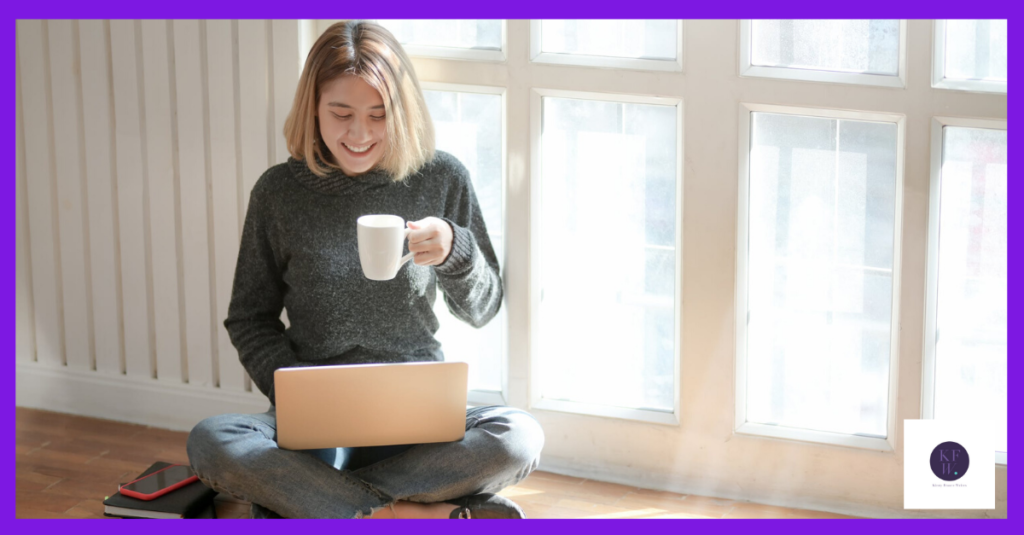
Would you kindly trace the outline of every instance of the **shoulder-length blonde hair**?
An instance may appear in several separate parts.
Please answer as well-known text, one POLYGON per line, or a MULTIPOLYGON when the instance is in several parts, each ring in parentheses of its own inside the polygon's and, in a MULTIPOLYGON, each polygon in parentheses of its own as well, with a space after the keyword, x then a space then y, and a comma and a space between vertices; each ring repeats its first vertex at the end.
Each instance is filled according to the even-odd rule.
POLYGON ((308 55, 297 88, 292 107, 283 127, 289 153, 298 160, 304 160, 313 173, 321 177, 338 168, 324 153, 329 150, 320 139, 316 113, 323 88, 338 77, 349 74, 358 76, 379 92, 385 105, 388 145, 378 165, 397 181, 403 180, 434 158, 435 149, 434 128, 413 66, 400 44, 388 30, 375 23, 362 21, 342 21, 332 25, 318 38, 308 55))

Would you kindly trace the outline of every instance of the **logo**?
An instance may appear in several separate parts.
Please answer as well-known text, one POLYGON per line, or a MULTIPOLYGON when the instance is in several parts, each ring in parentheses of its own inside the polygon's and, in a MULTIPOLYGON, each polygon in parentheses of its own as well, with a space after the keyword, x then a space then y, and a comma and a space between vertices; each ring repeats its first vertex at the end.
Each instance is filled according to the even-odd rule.
POLYGON ((933 449, 930 459, 931 469, 936 476, 945 481, 955 481, 963 477, 969 468, 970 460, 967 450, 956 442, 948 441, 940 444, 933 449))

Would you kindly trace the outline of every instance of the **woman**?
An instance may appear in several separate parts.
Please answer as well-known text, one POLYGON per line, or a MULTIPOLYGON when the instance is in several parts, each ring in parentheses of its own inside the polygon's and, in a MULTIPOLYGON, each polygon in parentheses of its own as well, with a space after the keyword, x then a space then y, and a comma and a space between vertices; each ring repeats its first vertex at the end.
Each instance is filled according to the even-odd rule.
POLYGON ((478 328, 496 316, 503 294, 499 268, 467 170, 451 155, 434 149, 433 127, 412 64, 395 38, 378 24, 347 21, 332 25, 317 41, 308 55, 284 131, 292 158, 267 170, 251 190, 228 313, 224 324, 248 374, 272 404, 265 414, 225 414, 205 419, 191 431, 187 446, 190 463, 204 484, 253 503, 251 517, 380 518, 523 518, 521 507, 494 493, 525 478, 537 465, 545 437, 538 423, 527 412, 507 407, 477 407, 467 410, 465 439, 455 442, 402 446, 292 451, 277 448, 273 372, 280 367, 444 360, 440 345, 433 336, 439 326, 432 309, 438 283, 450 312, 478 328), (372 281, 363 277, 358 257, 355 221, 360 215, 377 213, 397 214, 409 221, 409 250, 416 255, 391 281, 372 281), (278 316, 286 306, 291 324, 287 332, 278 316))

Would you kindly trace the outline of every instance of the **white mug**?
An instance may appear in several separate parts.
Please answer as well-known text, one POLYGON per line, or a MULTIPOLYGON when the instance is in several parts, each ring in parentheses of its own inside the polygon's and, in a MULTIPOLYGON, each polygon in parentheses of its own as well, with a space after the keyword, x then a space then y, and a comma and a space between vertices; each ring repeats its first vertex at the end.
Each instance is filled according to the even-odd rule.
POLYGON ((359 255, 363 273, 368 279, 381 281, 393 279, 403 265, 414 257, 415 253, 411 252, 403 257, 402 252, 405 241, 412 229, 405 228, 405 222, 402 217, 394 215, 378 215, 363 215, 357 219, 357 236, 359 255))

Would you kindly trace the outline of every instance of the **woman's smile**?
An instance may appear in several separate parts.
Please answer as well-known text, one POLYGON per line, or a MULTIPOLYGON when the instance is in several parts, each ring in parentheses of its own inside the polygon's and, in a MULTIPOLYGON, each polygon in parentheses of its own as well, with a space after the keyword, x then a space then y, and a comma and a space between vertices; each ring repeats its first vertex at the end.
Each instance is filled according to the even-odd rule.
POLYGON ((376 143, 373 143, 365 145, 354 145, 342 142, 342 144, 347 150, 351 156, 356 157, 363 157, 367 155, 372 148, 376 146, 376 143))

